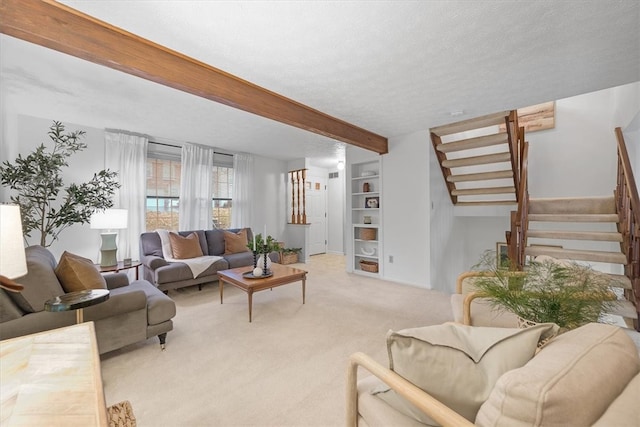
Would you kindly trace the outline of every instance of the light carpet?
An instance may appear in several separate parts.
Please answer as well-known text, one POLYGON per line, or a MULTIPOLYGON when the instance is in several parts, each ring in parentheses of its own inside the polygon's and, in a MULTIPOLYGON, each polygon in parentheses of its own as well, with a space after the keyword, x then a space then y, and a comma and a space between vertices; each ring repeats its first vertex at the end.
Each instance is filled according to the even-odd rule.
POLYGON ((226 284, 224 291, 224 304, 220 305, 218 284, 209 285, 198 291, 197 286, 169 292, 178 307, 173 330, 168 334, 166 351, 162 352, 156 338, 103 355, 102 372, 107 406, 128 399, 140 426, 343 426, 345 417, 345 381, 348 356, 357 351, 365 352, 384 365, 388 363, 385 338, 387 331, 452 321, 448 294, 346 273, 343 255, 317 255, 309 263, 292 265, 308 271, 306 301, 303 306, 300 282, 256 293, 253 297, 253 322, 248 323, 247 294, 226 284))

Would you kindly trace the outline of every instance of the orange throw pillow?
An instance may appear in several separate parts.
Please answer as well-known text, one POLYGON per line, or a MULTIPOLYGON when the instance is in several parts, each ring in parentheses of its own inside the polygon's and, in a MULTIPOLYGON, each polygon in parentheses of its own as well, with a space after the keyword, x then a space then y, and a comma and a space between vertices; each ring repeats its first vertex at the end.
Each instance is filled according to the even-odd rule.
POLYGON ((55 274, 60 282, 62 287, 66 293, 91 289, 107 289, 106 281, 94 265, 91 260, 65 251, 62 255, 58 264, 55 270, 55 274))
POLYGON ((187 237, 183 237, 176 233, 170 232, 169 235, 173 257, 176 259, 188 259, 203 256, 202 250, 200 246, 199 239, 196 233, 190 233, 187 237))
POLYGON ((249 252, 249 248, 247 246, 248 242, 246 229, 242 229, 237 233, 230 232, 225 230, 223 230, 224 239, 225 243, 225 250, 224 254, 231 254, 245 252, 249 252))

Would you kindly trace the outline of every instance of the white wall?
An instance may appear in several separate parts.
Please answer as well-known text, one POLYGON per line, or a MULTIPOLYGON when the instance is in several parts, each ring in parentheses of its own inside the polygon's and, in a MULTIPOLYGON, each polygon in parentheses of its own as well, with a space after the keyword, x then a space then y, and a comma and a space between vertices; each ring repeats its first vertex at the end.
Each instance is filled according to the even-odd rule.
POLYGON ((328 242, 327 249, 328 253, 339 254, 345 254, 344 238, 345 208, 345 180, 346 170, 339 171, 337 170, 330 170, 331 173, 338 172, 338 178, 327 179, 327 216, 328 242))
POLYGON ((422 131, 389 140, 389 153, 382 156, 382 195, 380 204, 383 217, 382 235, 383 239, 383 272, 385 279, 426 288, 430 287, 429 266, 430 253, 429 186, 429 150, 431 146, 428 131, 422 131), (393 257, 393 263, 389 262, 389 256, 393 257))
POLYGON ((285 237, 286 211, 286 207, 283 200, 286 189, 286 162, 278 160, 256 156, 254 159, 254 184, 253 186, 255 193, 251 206, 252 210, 252 224, 249 226, 257 233, 262 233, 265 225, 267 228, 267 234, 280 241, 285 237))

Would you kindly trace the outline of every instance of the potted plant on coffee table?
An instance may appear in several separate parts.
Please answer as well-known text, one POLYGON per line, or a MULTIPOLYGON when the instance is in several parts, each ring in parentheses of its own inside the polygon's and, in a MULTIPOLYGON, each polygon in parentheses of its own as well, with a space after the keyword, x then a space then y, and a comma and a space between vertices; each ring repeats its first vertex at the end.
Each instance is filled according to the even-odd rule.
POLYGON ((514 312, 521 320, 522 327, 534 323, 556 323, 562 332, 592 322, 597 322, 602 314, 617 304, 615 293, 611 290, 612 278, 587 266, 567 261, 561 261, 546 256, 542 260, 530 262, 523 271, 502 270, 495 267, 495 253, 488 251, 476 267, 488 273, 484 276, 479 277, 473 282, 479 297, 486 298, 496 310, 514 312))

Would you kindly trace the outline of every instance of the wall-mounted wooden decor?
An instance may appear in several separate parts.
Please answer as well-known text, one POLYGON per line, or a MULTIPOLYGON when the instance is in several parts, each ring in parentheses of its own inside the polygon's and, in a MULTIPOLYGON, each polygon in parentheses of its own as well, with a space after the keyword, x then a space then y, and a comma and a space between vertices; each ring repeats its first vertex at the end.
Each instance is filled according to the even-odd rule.
MULTIPOLYGON (((544 103, 518 109, 518 125, 525 127, 525 133, 547 129, 551 129, 555 127, 555 101, 544 103)), ((503 124, 500 128, 501 131, 505 131, 505 127, 503 124)))

